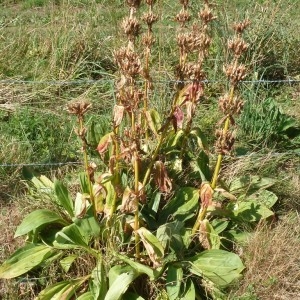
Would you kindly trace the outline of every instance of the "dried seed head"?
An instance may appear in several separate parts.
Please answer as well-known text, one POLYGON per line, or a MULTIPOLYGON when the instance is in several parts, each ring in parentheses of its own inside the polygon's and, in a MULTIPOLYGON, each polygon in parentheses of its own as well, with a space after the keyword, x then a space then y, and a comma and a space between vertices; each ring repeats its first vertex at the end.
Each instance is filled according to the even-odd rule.
POLYGON ((87 131, 88 130, 84 127, 80 129, 76 128, 74 130, 75 134, 80 138, 83 139, 86 135, 87 131))
POLYGON ((244 105, 243 101, 238 97, 236 96, 231 99, 229 94, 225 94, 219 98, 219 107, 226 116, 228 115, 232 115, 231 116, 240 114, 242 109, 244 105))
POLYGON ((199 18, 201 19, 204 24, 207 24, 213 20, 217 18, 217 17, 213 15, 212 11, 209 7, 207 3, 202 11, 201 9, 201 11, 198 14, 199 18))
POLYGON ((209 47, 211 43, 211 39, 205 32, 201 32, 201 31, 195 24, 192 28, 192 31, 185 33, 179 33, 177 36, 177 40, 178 46, 182 49, 184 53, 188 53, 198 51, 200 51, 206 54, 207 54, 207 50, 209 47))
POLYGON ((189 12, 184 9, 180 9, 182 10, 176 15, 176 21, 179 22, 181 27, 183 27, 185 23, 189 21, 190 20, 190 16, 189 12))
POLYGON ((243 32, 251 23, 249 19, 245 19, 244 21, 237 23, 236 22, 233 26, 234 31, 235 30, 237 34, 242 34, 243 32))
POLYGON ((231 81, 233 85, 236 85, 237 83, 245 78, 247 74, 246 73, 246 66, 242 64, 241 64, 237 66, 237 65, 233 63, 234 64, 228 64, 225 68, 224 66, 223 70, 226 75, 231 81))
POLYGON ((190 0, 179 0, 179 1, 183 6, 185 9, 187 8, 189 1, 190 0))
POLYGON ((198 63, 188 63, 183 66, 183 72, 187 77, 193 81, 201 81, 205 79, 205 74, 203 70, 202 69, 202 65, 198 63))
POLYGON ((144 35, 143 35, 142 39, 142 43, 145 47, 146 49, 150 49, 155 42, 155 39, 153 35, 151 34, 146 34, 144 35))
POLYGON ((225 132, 225 131, 221 129, 217 129, 219 130, 216 130, 216 135, 217 139, 215 145, 216 152, 219 154, 225 155, 229 155, 231 153, 235 140, 235 138, 232 132, 228 131, 225 132))
POLYGON ((129 40, 134 40, 134 38, 138 36, 140 32, 141 27, 138 21, 134 16, 134 18, 126 17, 123 21, 121 25, 121 26, 123 29, 129 40))
POLYGON ((126 0, 128 6, 135 8, 138 8, 140 6, 141 2, 141 0, 126 0))
POLYGON ((228 49, 230 49, 234 54, 237 57, 241 56, 248 48, 249 46, 242 38, 238 37, 235 38, 228 41, 228 49))
POLYGON ((138 108, 139 104, 143 98, 144 94, 143 91, 142 91, 138 89, 137 88, 133 89, 129 87, 125 87, 127 88, 124 88, 117 93, 117 98, 122 105, 123 105, 126 110, 126 111, 131 112, 135 111, 138 108))
POLYGON ((172 189, 172 182, 167 173, 167 171, 163 162, 161 161, 156 161, 154 165, 154 170, 153 168, 154 174, 154 178, 155 182, 159 189, 162 193, 170 193, 172 189))
POLYGON ((145 3, 151 6, 155 4, 156 0, 148 0, 144 1, 147 2, 145 3))
POLYGON ((67 106, 67 111, 71 114, 77 115, 78 116, 82 116, 86 113, 89 108, 91 108, 92 104, 86 101, 81 101, 77 102, 69 103, 67 106))
POLYGON ((155 14, 151 12, 150 12, 143 14, 142 20, 147 24, 150 29, 152 28, 153 23, 157 22, 158 18, 158 15, 155 14))
POLYGON ((126 76, 133 78, 137 76, 141 71, 141 64, 140 59, 137 53, 130 49, 124 47, 114 53, 114 57, 116 62, 122 73, 126 76))

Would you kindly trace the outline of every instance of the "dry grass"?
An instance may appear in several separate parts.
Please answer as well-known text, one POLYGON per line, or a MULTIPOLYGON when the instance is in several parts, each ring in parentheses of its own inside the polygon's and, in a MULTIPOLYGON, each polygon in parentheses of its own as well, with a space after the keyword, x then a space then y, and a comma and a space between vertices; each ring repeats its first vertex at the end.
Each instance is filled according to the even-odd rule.
MULTIPOLYGON (((0 264, 11 254, 21 246, 23 245, 24 241, 21 239, 14 239, 14 235, 16 228, 20 223, 23 217, 22 208, 19 203, 15 202, 11 204, 4 204, 0 198, 0 226, 1 230, 0 241, 0 264)), ((22 287, 23 291, 19 290, 18 284, 14 281, 0 280, 0 299, 17 299, 19 293, 23 292, 25 293, 30 292, 24 290, 25 286, 22 287)))
POLYGON ((300 299, 300 259, 299 255, 300 251, 300 218, 299 214, 293 213, 288 214, 272 229, 264 225, 260 225, 255 233, 249 241, 244 250, 244 258, 247 269, 244 275, 244 279, 240 284, 236 292, 232 294, 230 299, 236 299, 242 295, 241 299, 274 299, 283 300, 300 299), (251 290, 251 294, 253 298, 250 297, 249 290, 251 290))

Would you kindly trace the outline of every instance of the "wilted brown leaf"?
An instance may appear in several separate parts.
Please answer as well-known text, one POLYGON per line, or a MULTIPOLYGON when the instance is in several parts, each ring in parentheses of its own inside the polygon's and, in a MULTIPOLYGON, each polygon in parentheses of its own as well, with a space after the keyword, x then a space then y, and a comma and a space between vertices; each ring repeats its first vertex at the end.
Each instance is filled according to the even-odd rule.
POLYGON ((114 125, 115 127, 119 126, 123 119, 125 107, 121 105, 115 105, 113 111, 113 119, 114 125))
POLYGON ((164 163, 162 161, 158 161, 155 163, 154 170, 154 179, 159 188, 160 191, 166 193, 167 193, 171 192, 172 188, 172 183, 169 177, 168 176, 164 163))
POLYGON ((204 182, 201 184, 200 191, 200 195, 201 203, 202 207, 207 207, 211 205, 212 205, 213 192, 214 192, 212 188, 211 187, 209 182, 204 182))

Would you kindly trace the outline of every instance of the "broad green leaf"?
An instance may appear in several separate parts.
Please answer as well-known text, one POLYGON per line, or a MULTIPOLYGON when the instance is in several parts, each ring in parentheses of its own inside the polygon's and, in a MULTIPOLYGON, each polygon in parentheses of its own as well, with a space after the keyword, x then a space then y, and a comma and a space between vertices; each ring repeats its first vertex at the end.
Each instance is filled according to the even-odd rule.
POLYGON ((97 266, 93 269, 91 276, 91 283, 90 288, 94 296, 94 299, 101 300, 103 300, 107 292, 107 280, 106 271, 102 260, 101 258, 98 262, 97 266))
POLYGON ((85 276, 80 278, 68 281, 65 281, 59 282, 50 286, 49 286, 42 291, 40 293, 35 299, 36 300, 67 300, 71 299, 71 297, 75 295, 78 288, 87 280, 88 280, 89 276, 85 276))
POLYGON ((195 127, 190 131, 189 136, 191 138, 196 138, 197 143, 199 148, 202 149, 208 149, 208 143, 206 137, 206 136, 203 132, 199 127, 195 127))
POLYGON ((248 222, 252 222, 259 221, 259 220, 267 218, 274 215, 274 213, 265 206, 260 204, 255 201, 243 201, 239 202, 239 200, 237 203, 233 204, 232 203, 228 205, 228 208, 232 210, 233 215, 233 219, 234 218, 240 221, 248 222))
POLYGON ((98 237, 100 234, 100 227, 99 223, 95 218, 92 205, 90 206, 87 211, 84 217, 82 218, 73 218, 73 222, 76 224, 80 231, 86 241, 88 241, 93 237, 98 237))
POLYGON ((241 273, 244 268, 244 266, 239 256, 234 253, 218 249, 213 249, 204 251, 197 255, 189 259, 190 263, 191 263, 189 268, 192 273, 205 278, 209 280, 219 287, 225 287, 235 280, 241 277, 241 273))
POLYGON ((218 234, 222 233, 227 227, 229 225, 229 221, 225 219, 215 219, 211 221, 211 224, 215 232, 218 234))
POLYGON ((73 213, 74 206, 73 202, 71 198, 67 189, 62 182, 56 180, 54 183, 54 188, 58 203, 66 210, 71 217, 74 217, 74 211, 73 213))
POLYGON ((182 237, 184 223, 179 221, 175 221, 173 222, 164 224, 160 226, 157 230, 156 236, 164 249, 165 251, 169 246, 173 251, 177 252, 181 252, 184 248, 184 243, 182 237))
POLYGON ((167 271, 166 284, 166 288, 169 299, 170 300, 174 300, 178 299, 179 294, 182 283, 183 277, 183 269, 180 267, 172 266, 174 265, 170 264, 167 271))
POLYGON ((34 299, 36 300, 52 300, 55 295, 61 291, 67 286, 68 286, 69 282, 67 281, 61 281, 63 282, 59 282, 47 287, 47 288, 41 291, 39 295, 34 299))
POLYGON ((156 214, 157 212, 158 211, 161 200, 161 196, 162 194, 161 192, 157 192, 154 197, 153 200, 152 205, 152 209, 156 214))
POLYGON ((73 263, 78 257, 77 255, 70 255, 60 260, 59 262, 61 266, 66 273, 68 272, 70 268, 73 263))
POLYGON ((142 227, 137 230, 137 232, 140 236, 140 237, 149 256, 149 257, 156 266, 160 264, 162 259, 164 255, 164 249, 161 244, 157 237, 145 228, 143 227, 142 227))
POLYGON ((119 300, 126 291, 131 283, 141 274, 131 266, 122 266, 118 265, 113 267, 112 267, 109 272, 109 288, 104 299, 107 300, 119 300), (113 275, 111 274, 114 273, 113 275))
POLYGON ((196 209, 198 205, 199 199, 199 190, 195 188, 191 187, 183 187, 178 190, 175 195, 164 207, 161 212, 159 216, 159 221, 158 219, 159 224, 165 224, 169 220, 175 219, 183 222, 193 217, 195 214, 196 209))
POLYGON ((185 281, 183 292, 180 296, 179 299, 185 300, 186 299, 196 299, 196 296, 194 284, 191 278, 187 278, 186 283, 185 281))
POLYGON ((53 182, 43 175, 39 176, 35 176, 33 172, 27 167, 23 167, 22 172, 22 174, 26 180, 30 180, 33 184, 37 190, 47 193, 51 193, 54 187, 53 182))
POLYGON ((152 109, 148 111, 145 111, 145 116, 147 121, 147 125, 156 136, 158 136, 158 130, 159 130, 161 126, 160 121, 160 115, 156 110, 152 109))
POLYGON ((56 213, 50 210, 46 209, 41 209, 32 212, 28 215, 27 215, 19 226, 18 226, 15 234, 14 237, 18 237, 28 233, 29 232, 42 226, 45 225, 52 223, 57 223, 61 225, 68 225, 68 222, 64 220, 56 213))
POLYGON ((158 292, 158 294, 156 298, 154 299, 157 300, 169 300, 168 294, 167 294, 166 290, 162 289, 161 288, 158 292))
POLYGON ((184 131, 182 130, 178 130, 176 133, 173 129, 169 134, 166 139, 167 145, 165 146, 167 150, 168 149, 172 149, 180 145, 181 142, 184 135, 184 131))
POLYGON ((222 234, 222 235, 225 239, 230 241, 234 241, 241 244, 246 242, 250 238, 252 234, 246 231, 243 231, 239 229, 230 229, 232 230, 224 231, 222 234))
POLYGON ((209 244, 212 250, 213 249, 219 249, 221 245, 221 243, 220 238, 218 234, 214 229, 213 227, 207 219, 202 221, 205 222, 205 226, 207 233, 206 231, 206 236, 207 236, 209 244))
POLYGON ((205 151, 203 150, 201 150, 197 158, 194 163, 195 168, 199 173, 202 181, 210 181, 211 179, 211 172, 209 168, 209 158, 205 151))
POLYGON ((163 267, 155 269, 153 269, 145 265, 134 261, 129 258, 125 255, 117 254, 119 253, 114 253, 114 256, 118 257, 119 259, 123 261, 129 265, 140 274, 144 274, 148 275, 149 279, 152 281, 156 279, 160 276, 164 269, 163 267))
POLYGON ((50 188, 52 190, 54 189, 54 185, 53 181, 52 181, 47 177, 43 175, 41 175, 40 177, 39 175, 39 180, 42 182, 44 186, 50 188))
POLYGON ((111 180, 108 181, 103 184, 104 188, 105 187, 107 194, 105 199, 106 203, 105 207, 106 211, 109 211, 112 207, 114 200, 116 196, 116 194, 114 186, 112 182, 114 179, 115 178, 111 177, 111 180))
POLYGON ((20 248, 5 261, 0 267, 0 278, 8 279, 16 277, 28 272, 35 267, 39 265, 48 258, 55 254, 56 252, 55 250, 45 245, 40 245, 28 244, 20 248))
POLYGON ((75 299, 78 300, 93 300, 98 299, 94 297, 92 293, 93 292, 88 291, 90 292, 87 292, 83 294, 77 298, 75 299))
POLYGON ((109 286, 110 288, 115 281, 116 281, 119 276, 120 275, 128 271, 132 271, 134 268, 132 266, 128 265, 115 265, 109 269, 108 278, 109 282, 109 286))
POLYGON ((89 185, 87 179, 86 172, 81 172, 79 175, 81 189, 82 193, 90 194, 88 193, 90 193, 89 189, 89 185))
POLYGON ((237 195, 235 194, 247 193, 247 195, 251 195, 252 194, 260 189, 265 189, 273 185, 273 184, 277 181, 271 178, 261 177, 257 176, 245 175, 245 176, 235 179, 230 183, 229 191, 234 194, 237 195))
POLYGON ((60 249, 70 249, 82 247, 85 248, 87 247, 87 241, 88 243, 87 237, 83 236, 81 232, 76 224, 72 224, 63 228, 61 231, 57 232, 53 246, 60 249))
POLYGON ((270 209, 270 207, 271 209, 276 202, 277 202, 278 198, 273 192, 266 190, 262 189, 252 194, 245 199, 248 201, 255 201, 265 206, 270 209))

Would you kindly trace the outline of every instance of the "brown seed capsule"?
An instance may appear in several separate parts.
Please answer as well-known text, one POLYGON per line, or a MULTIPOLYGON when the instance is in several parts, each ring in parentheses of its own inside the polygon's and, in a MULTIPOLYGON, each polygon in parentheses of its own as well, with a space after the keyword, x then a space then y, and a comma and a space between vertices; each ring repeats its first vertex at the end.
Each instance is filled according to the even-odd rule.
POLYGON ((155 14, 151 12, 150 12, 143 14, 142 20, 147 24, 149 28, 152 28, 153 23, 157 22, 158 18, 158 15, 155 14))
POLYGON ((145 0, 146 4, 150 5, 151 6, 155 4, 156 0, 145 0))
POLYGON ((137 19, 135 18, 126 17, 123 21, 121 25, 126 35, 127 35, 129 40, 132 40, 139 35, 141 26, 140 25, 137 19))
POLYGON ((225 94, 219 98, 219 107, 226 116, 229 115, 236 115, 240 114, 241 110, 242 109, 244 104, 242 100, 238 97, 237 96, 233 97, 233 99, 230 98, 229 94, 225 94))
POLYGON ((74 114, 79 116, 83 116, 87 111, 90 107, 91 109, 92 104, 86 101, 81 101, 77 102, 69 103, 67 106, 67 110, 70 114, 74 114))
POLYGON ((249 19, 245 19, 244 21, 237 23, 236 22, 233 26, 233 29, 239 34, 243 33, 243 32, 251 23, 249 19))
POLYGON ((231 81, 233 85, 236 85, 237 83, 245 78, 247 74, 246 73, 246 66, 242 64, 238 65, 234 64, 228 64, 227 66, 223 68, 224 72, 226 75, 231 81))
POLYGON ((205 78, 205 74, 202 68, 202 65, 198 63, 186 63, 183 68, 184 74, 190 79, 194 81, 203 81, 205 78))
POLYGON ((179 0, 179 1, 183 6, 185 9, 187 8, 189 1, 190 0, 179 0))
POLYGON ((228 41, 228 49, 229 49, 233 52, 235 56, 239 57, 240 56, 247 50, 249 46, 242 38, 238 37, 235 38, 228 41))
POLYGON ((152 47, 152 46, 155 42, 155 39, 153 35, 151 34, 146 33, 146 35, 145 33, 142 37, 142 44, 146 47, 144 48, 148 48, 148 49, 152 47))
POLYGON ((125 76, 128 76, 132 78, 136 77, 141 71, 142 70, 141 65, 141 63, 138 54, 131 50, 132 49, 124 48, 124 47, 119 50, 114 52, 114 56, 117 64, 120 69, 125 76))
POLYGON ((215 145, 216 152, 219 154, 225 155, 229 155, 231 153, 235 140, 235 138, 232 132, 228 131, 225 132, 225 131, 221 129, 217 129, 219 130, 216 130, 216 135, 217 139, 215 145))
POLYGON ((176 16, 176 21, 179 22, 182 27, 184 26, 184 24, 190 20, 190 16, 189 12, 184 9, 182 9, 176 16))
POLYGON ((218 18, 213 15, 212 11, 207 4, 206 4, 203 10, 201 10, 198 14, 199 18, 201 19, 204 24, 207 24, 213 20, 218 18))
POLYGON ((140 6, 141 2, 141 0, 126 0, 128 6, 135 8, 138 8, 140 6))

